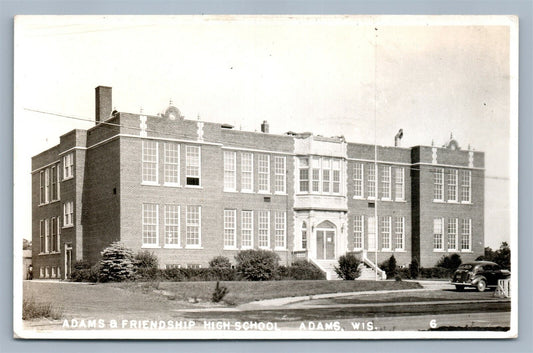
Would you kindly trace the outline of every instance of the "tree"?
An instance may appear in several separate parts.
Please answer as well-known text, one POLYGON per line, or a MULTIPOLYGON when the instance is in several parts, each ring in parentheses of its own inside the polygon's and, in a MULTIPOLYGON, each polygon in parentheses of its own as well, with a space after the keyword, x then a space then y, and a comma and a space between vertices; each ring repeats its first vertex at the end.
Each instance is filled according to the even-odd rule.
POLYGON ((445 268, 454 271, 461 265, 462 261, 459 254, 453 254, 447 256, 443 256, 439 261, 437 264, 437 267, 445 268))
POLYGON ((510 261, 511 255, 509 246, 507 242, 502 242, 499 249, 495 251, 489 247, 485 247, 484 255, 477 258, 476 260, 480 260, 491 261, 497 263, 501 267, 505 269, 510 269, 510 261))
POLYGON ((352 253, 348 253, 340 257, 338 261, 339 266, 333 267, 338 276, 345 280, 353 280, 359 277, 360 273, 360 268, 361 260, 352 253))
POLYGON ((118 242, 115 242, 101 252, 102 257, 100 264, 99 280, 102 282, 115 281, 122 281, 135 278, 135 261, 133 251, 118 242))
POLYGON ((257 281, 272 280, 276 274, 279 261, 279 256, 274 252, 266 250, 245 250, 239 252, 235 257, 237 264, 236 269, 239 274, 245 279, 253 281, 257 281))
POLYGON ((231 269, 231 265, 230 261, 227 257, 223 256, 217 256, 215 257, 209 261, 209 266, 210 268, 219 269, 231 269))

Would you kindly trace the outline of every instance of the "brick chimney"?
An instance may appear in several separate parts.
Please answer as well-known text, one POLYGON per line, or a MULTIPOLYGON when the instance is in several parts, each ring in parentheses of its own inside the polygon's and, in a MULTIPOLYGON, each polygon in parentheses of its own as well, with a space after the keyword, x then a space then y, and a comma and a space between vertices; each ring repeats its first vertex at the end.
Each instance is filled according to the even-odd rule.
POLYGON ((99 86, 95 88, 95 120, 96 124, 106 120, 111 116, 112 110, 112 88, 105 86, 99 86))
POLYGON ((265 133, 269 133, 269 125, 267 121, 265 119, 261 125, 261 132, 265 133))

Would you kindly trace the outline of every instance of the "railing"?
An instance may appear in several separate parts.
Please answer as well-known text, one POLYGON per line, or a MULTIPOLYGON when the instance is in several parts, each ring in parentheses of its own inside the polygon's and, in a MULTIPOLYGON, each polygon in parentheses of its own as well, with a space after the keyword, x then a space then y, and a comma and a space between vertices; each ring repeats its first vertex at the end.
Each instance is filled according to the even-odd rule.
POLYGON ((363 250, 363 261, 364 263, 375 271, 377 272, 379 278, 386 281, 387 277, 386 272, 382 270, 368 258, 367 254, 367 250, 363 250))
POLYGON ((510 290, 510 279, 499 279, 498 282, 498 286, 495 293, 495 296, 499 297, 510 298, 511 293, 510 290))

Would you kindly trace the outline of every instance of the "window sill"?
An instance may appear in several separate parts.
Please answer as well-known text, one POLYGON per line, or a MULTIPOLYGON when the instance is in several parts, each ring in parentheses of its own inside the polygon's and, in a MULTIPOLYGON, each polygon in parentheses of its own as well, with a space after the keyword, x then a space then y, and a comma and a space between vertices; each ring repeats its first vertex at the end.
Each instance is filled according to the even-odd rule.
POLYGON ((62 182, 67 181, 75 178, 73 177, 75 176, 70 176, 66 178, 64 178, 63 177, 62 182))
POLYGON ((448 200, 447 203, 452 204, 459 204, 459 202, 455 200, 448 200))
POLYGON ((169 244, 165 244, 163 248, 168 249, 180 249, 183 248, 179 245, 169 244))
POLYGON ((446 201, 442 200, 433 199, 433 202, 436 203, 446 203, 444 202, 446 201))
POLYGON ((182 186, 180 184, 172 183, 164 183, 163 186, 168 187, 178 188, 182 186))
POLYGON ((264 250, 271 250, 271 248, 267 246, 260 246, 257 248, 264 250))
POLYGON ((405 203, 408 202, 404 199, 395 199, 395 202, 405 203))
POLYGON ((266 195, 271 195, 271 192, 269 191, 261 191, 261 190, 256 193, 266 195))
POLYGON ((60 201, 60 199, 55 199, 51 201, 50 200, 49 204, 56 203, 60 201))
POLYGON ((460 251, 457 249, 448 249, 447 252, 455 252, 453 253, 458 252, 460 251))
POLYGON ((285 247, 276 247, 275 246, 274 251, 287 251, 287 248, 285 247))
POLYGON ((253 249, 253 246, 243 246, 242 245, 241 250, 249 250, 253 249))
POLYGON ((407 252, 406 251, 405 249, 395 249, 394 252, 403 253, 407 252))
POLYGON ((473 203, 472 202, 462 201, 461 200, 461 204, 468 205, 473 205, 473 203))
POLYGON ((144 244, 140 247, 143 248, 148 248, 152 249, 156 248, 160 248, 160 246, 156 244, 144 244))
POLYGON ((392 250, 388 248, 386 249, 382 249, 379 251, 384 252, 392 252, 392 250))
POLYGON ((224 245, 223 250, 237 250, 239 249, 235 246, 225 246, 224 245))
POLYGON ((370 201, 376 201, 376 198, 374 197, 367 197, 367 200, 370 201))
POLYGON ((223 189, 223 192, 232 193, 237 193, 239 192, 235 189, 223 189))
POLYGON ((388 202, 392 202, 393 200, 389 198, 381 198, 381 201, 388 202))
POLYGON ((183 187, 187 188, 194 189, 203 189, 203 187, 198 185, 186 185, 183 187))
POLYGON ((286 196, 289 195, 285 192, 275 192, 274 195, 286 196))
POLYGON ((461 253, 473 253, 473 251, 471 250, 461 250, 461 253))
POLYGON ((141 185, 146 186, 160 186, 160 184, 155 182, 141 182, 141 185))
POLYGON ((255 193, 251 190, 242 190, 239 192, 248 194, 252 194, 255 193))
POLYGON ((433 252, 438 253, 443 253, 446 251, 443 249, 433 249, 433 252))
POLYGON ((198 250, 200 250, 205 249, 201 246, 191 245, 187 245, 186 244, 185 249, 198 250))
POLYGON ((353 196, 353 199, 358 200, 367 200, 363 197, 359 196, 353 196))
POLYGON ((352 251, 357 252, 363 251, 365 249, 361 248, 353 248, 352 251))
POLYGON ((72 224, 68 224, 70 225, 65 225, 61 228, 64 229, 72 228, 75 226, 72 224))

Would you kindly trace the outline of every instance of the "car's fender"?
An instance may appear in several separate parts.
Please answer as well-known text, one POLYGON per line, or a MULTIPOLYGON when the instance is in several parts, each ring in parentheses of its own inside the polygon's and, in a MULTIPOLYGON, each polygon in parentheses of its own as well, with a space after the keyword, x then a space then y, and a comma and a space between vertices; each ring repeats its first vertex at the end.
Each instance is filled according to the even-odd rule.
POLYGON ((487 280, 485 276, 479 275, 477 276, 476 276, 472 279, 471 283, 473 284, 471 285, 477 285, 477 283, 481 280, 485 280, 486 284, 487 282, 487 280))

